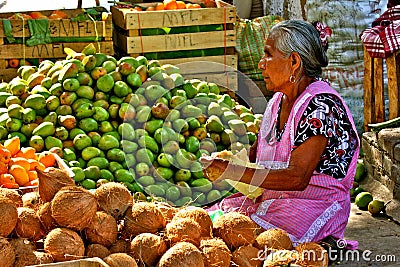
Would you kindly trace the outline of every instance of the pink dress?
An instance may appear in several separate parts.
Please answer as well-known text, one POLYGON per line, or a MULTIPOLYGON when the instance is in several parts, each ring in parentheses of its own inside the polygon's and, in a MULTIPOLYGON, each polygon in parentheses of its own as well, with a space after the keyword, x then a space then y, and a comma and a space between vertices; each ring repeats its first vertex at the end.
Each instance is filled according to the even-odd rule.
MULTIPOLYGON (((314 172, 307 187, 304 191, 284 191, 264 190, 264 194, 254 201, 239 193, 229 196, 209 209, 212 210, 220 209, 224 212, 237 211, 244 212, 255 222, 264 229, 279 228, 286 230, 294 244, 321 240, 328 236, 332 236, 338 239, 343 238, 350 211, 350 196, 349 191, 352 187, 358 158, 359 149, 357 149, 353 156, 346 175, 343 179, 336 179, 328 175, 314 172)), ((304 111, 313 97, 318 94, 325 93, 333 94, 341 99, 337 92, 326 83, 321 81, 311 83, 296 101, 292 109, 280 142, 268 143, 266 135, 270 132, 277 120, 280 103, 283 93, 275 93, 273 97, 269 102, 261 124, 260 131, 258 136, 257 163, 267 168, 276 169, 287 168, 294 143, 295 132, 304 111)), ((353 129, 356 133, 353 119, 348 117, 353 129)), ((343 103, 348 116, 351 114, 347 106, 343 103)), ((359 148, 359 140, 357 136, 357 143, 359 148)))

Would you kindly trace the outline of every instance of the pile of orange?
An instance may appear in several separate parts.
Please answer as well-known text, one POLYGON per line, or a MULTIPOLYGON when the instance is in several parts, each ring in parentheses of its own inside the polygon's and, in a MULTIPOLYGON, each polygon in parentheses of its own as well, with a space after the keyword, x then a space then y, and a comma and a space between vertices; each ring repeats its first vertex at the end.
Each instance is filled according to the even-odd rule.
MULTIPOLYGON (((182 1, 170 0, 164 0, 163 2, 159 2, 154 6, 150 6, 145 9, 145 11, 149 11, 166 10, 173 10, 186 9, 190 9, 201 8, 200 4, 186 3, 182 1)), ((139 11, 141 10, 135 9, 139 11)))
POLYGON ((13 20, 22 19, 26 20, 35 19, 66 19, 68 18, 68 14, 60 10, 55 10, 48 16, 44 15, 43 13, 39 11, 35 11, 31 12, 28 14, 20 13, 16 13, 11 16, 12 17, 7 18, 13 20))
POLYGON ((17 136, 7 140, 6 140, 2 146, 0 143, 0 187, 16 189, 20 187, 31 186, 38 186, 38 177, 36 169, 43 170, 49 167, 55 166, 56 162, 56 157, 52 151, 44 151, 37 154, 35 149, 31 147, 20 147, 20 140, 17 136))

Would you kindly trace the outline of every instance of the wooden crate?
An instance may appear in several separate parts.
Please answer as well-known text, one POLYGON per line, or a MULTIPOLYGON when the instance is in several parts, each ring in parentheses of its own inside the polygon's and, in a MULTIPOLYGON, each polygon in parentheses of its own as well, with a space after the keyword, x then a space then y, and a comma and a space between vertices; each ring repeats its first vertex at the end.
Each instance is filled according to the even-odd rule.
POLYGON ((109 265, 99 258, 89 258, 85 259, 77 260, 70 261, 53 263, 49 264, 33 265, 26 267, 108 267, 109 265))
POLYGON ((400 117, 400 51, 397 51, 384 60, 381 58, 371 58, 367 50, 364 47, 364 130, 369 131, 368 124, 382 122, 400 117), (384 85, 384 62, 386 63, 388 88, 388 96, 389 104, 388 109, 389 111, 388 118, 385 118, 385 108, 384 85))
MULTIPOLYGON (((112 18, 117 31, 114 31, 114 43, 117 49, 128 55, 133 56, 144 55, 150 59, 159 59, 163 64, 167 63, 175 65, 188 62, 213 62, 226 65, 229 68, 221 67, 217 68, 206 65, 206 67, 198 67, 193 70, 189 71, 184 70, 182 73, 185 78, 196 78, 215 82, 222 86, 232 90, 237 90, 238 87, 236 70, 238 66, 238 58, 235 53, 236 37, 236 32, 233 25, 236 21, 236 11, 235 7, 222 1, 217 1, 218 7, 214 8, 185 9, 177 10, 147 11, 138 11, 127 8, 119 8, 115 6, 111 6, 112 18), (151 29, 189 27, 193 27, 212 26, 213 25, 223 25, 222 30, 211 30, 207 31, 200 28, 198 32, 185 32, 172 34, 150 35, 144 34, 144 30, 151 29), (220 49, 211 55, 190 56, 193 51, 209 51, 213 49, 220 49), (160 57, 152 57, 157 53, 164 54, 160 57), (174 51, 181 54, 178 56, 173 56, 174 51)), ((141 3, 142 6, 150 6, 155 5, 155 3, 141 3)))
MULTIPOLYGON (((27 46, 25 41, 32 37, 27 20, 17 19, 13 20, 7 20, 15 13, 0 13, 0 78, 6 81, 12 71, 4 71, 8 66, 8 59, 23 59, 27 60, 38 59, 60 59, 65 58, 64 48, 68 47, 76 51, 80 52, 84 47, 90 43, 94 43, 97 49, 104 53, 114 55, 113 49, 112 34, 113 34, 111 14, 103 7, 95 7, 98 12, 104 12, 108 15, 106 19, 101 21, 83 20, 85 21, 74 21, 73 19, 49 19, 49 32, 52 39, 51 43, 35 45, 36 46, 27 46), (20 43, 9 43, 4 28, 4 24, 8 21, 10 22, 12 29, 11 33, 14 38, 18 39, 20 43)), ((71 18, 83 13, 82 9, 71 9, 69 10, 63 10, 71 18)), ((47 16, 53 11, 42 11, 41 13, 47 16)), ((28 14, 31 12, 23 12, 28 14)))

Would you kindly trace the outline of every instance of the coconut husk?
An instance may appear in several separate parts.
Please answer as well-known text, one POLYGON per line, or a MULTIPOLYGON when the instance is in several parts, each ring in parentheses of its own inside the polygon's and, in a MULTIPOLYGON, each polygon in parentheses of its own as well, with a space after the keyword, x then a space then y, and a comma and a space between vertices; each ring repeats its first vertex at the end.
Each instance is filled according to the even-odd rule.
POLYGON ((49 253, 55 261, 66 261, 79 259, 83 257, 85 252, 85 248, 84 243, 82 239, 79 234, 74 231, 70 229, 64 228, 55 228, 49 232, 44 241, 44 248, 45 252, 49 253))
POLYGON ((161 258, 157 266, 158 267, 194 267, 192 266, 200 267, 205 267, 204 260, 202 254, 198 248, 192 244, 187 242, 179 242, 170 248, 161 258))
POLYGON ((314 242, 308 242, 299 245, 295 248, 298 253, 299 253, 299 257, 295 264, 302 266, 325 267, 327 267, 329 262, 328 254, 326 250, 320 245, 314 242))
POLYGON ((255 224, 249 217, 238 212, 231 212, 223 215, 216 220, 213 225, 214 228, 213 231, 214 236, 217 237, 222 238, 231 250, 246 245, 252 245, 256 239, 255 232, 256 227, 255 224))
POLYGON ((85 255, 89 258, 97 257, 103 259, 111 254, 109 250, 104 246, 99 244, 91 244, 87 246, 85 251, 85 255))
POLYGON ((115 254, 111 254, 102 260, 106 263, 111 267, 138 267, 138 266, 134 258, 125 253, 113 253, 115 254))
POLYGON ((272 228, 274 229, 269 229, 265 231, 258 235, 255 241, 255 247, 266 251, 271 249, 276 250, 291 250, 293 249, 293 245, 287 232, 282 229, 278 228, 272 228))
POLYGON ((19 207, 18 209, 17 207, 18 215, 18 219, 15 228, 16 235, 22 238, 26 238, 35 241, 39 239, 43 236, 42 226, 38 216, 37 215, 34 209, 25 207, 19 207))
POLYGON ((23 206, 22 197, 18 192, 17 190, 9 189, 0 187, 0 196, 3 196, 8 198, 11 199, 16 207, 21 207, 23 206))
POLYGON ((109 250, 111 254, 118 253, 128 253, 130 249, 130 243, 128 240, 122 239, 118 239, 110 246, 109 250))
POLYGON ((37 260, 39 263, 40 264, 46 264, 53 263, 54 261, 52 256, 48 253, 40 251, 34 251, 34 253, 36 256, 37 260))
MULTIPOLYGON (((299 256, 298 252, 294 250, 274 250, 268 255, 264 262, 264 263, 263 267, 287 266, 291 266, 289 265, 295 263, 299 256)), ((300 265, 303 266, 315 266, 313 265, 300 265)))
POLYGON ((216 238, 212 238, 214 239, 201 240, 200 247, 204 257, 205 265, 209 267, 230 267, 232 255, 229 249, 222 239, 216 238))
POLYGON ((162 213, 167 223, 171 221, 175 215, 179 210, 179 209, 172 206, 166 202, 153 202, 156 206, 162 213))
POLYGON ((128 209, 125 215, 124 220, 124 227, 123 232, 126 237, 130 237, 135 236, 142 233, 155 233, 164 228, 166 224, 163 214, 161 212, 154 204, 146 202, 139 202, 133 204, 132 208, 128 209))
POLYGON ((86 238, 89 243, 93 243, 100 244, 106 247, 110 246, 116 241, 118 233, 118 226, 116 221, 114 217, 102 211, 98 211, 93 219, 91 224, 86 228, 84 230, 84 234, 86 238))
POLYGON ((143 263, 147 266, 155 266, 161 257, 167 250, 167 245, 163 239, 163 238, 154 234, 148 233, 143 233, 136 236, 131 242, 130 249, 130 253, 134 258, 139 260, 139 262, 143 263))
POLYGON ((46 202, 39 207, 37 211, 37 215, 39 218, 39 219, 42 224, 42 229, 43 229, 45 233, 47 233, 58 226, 56 222, 52 216, 51 206, 51 202, 46 202))
POLYGON ((15 259, 15 253, 12 245, 8 242, 6 238, 0 237, 0 266, 5 267, 10 267, 14 265, 15 259))
POLYGON ((240 247, 233 252, 232 255, 233 262, 239 266, 244 267, 261 267, 263 263, 263 259, 261 257, 260 259, 259 250, 251 245, 246 245, 240 247))
POLYGON ((175 215, 173 219, 173 220, 181 218, 189 218, 199 224, 201 228, 201 236, 204 237, 210 237, 212 236, 212 232, 213 224, 211 219, 208 213, 204 209, 197 207, 190 206, 179 210, 175 215))
POLYGON ((1 213, 0 220, 0 237, 7 237, 14 229, 17 223, 18 217, 18 213, 17 208, 12 200, 7 197, 1 196, 0 197, 0 215, 1 213))
POLYGON ((54 197, 51 204, 52 217, 53 217, 58 225, 62 227, 66 227, 75 230, 80 231, 89 226, 97 211, 97 201, 93 194, 87 190, 81 187, 75 186, 67 186, 58 191, 54 197))
POLYGON ((133 199, 132 195, 126 187, 120 183, 112 182, 104 184, 97 188, 94 194, 98 202, 100 210, 102 210, 111 215, 117 220, 123 217, 128 208, 128 207, 132 205, 133 199))
POLYGON ((165 235, 172 244, 185 241, 185 242, 189 242, 193 244, 199 248, 200 243, 202 230, 200 225, 195 221, 190 218, 178 218, 173 220, 166 225, 166 231, 165 235))
POLYGON ((42 202, 39 195, 37 191, 32 191, 34 192, 29 192, 22 195, 23 207, 31 208, 35 210, 37 210, 40 206, 42 202))
POLYGON ((43 171, 36 169, 38 176, 39 184, 38 189, 38 193, 40 197, 44 202, 48 202, 52 200, 55 195, 62 187, 67 186, 71 186, 75 185, 74 180, 69 176, 67 172, 58 168, 50 167, 43 171))

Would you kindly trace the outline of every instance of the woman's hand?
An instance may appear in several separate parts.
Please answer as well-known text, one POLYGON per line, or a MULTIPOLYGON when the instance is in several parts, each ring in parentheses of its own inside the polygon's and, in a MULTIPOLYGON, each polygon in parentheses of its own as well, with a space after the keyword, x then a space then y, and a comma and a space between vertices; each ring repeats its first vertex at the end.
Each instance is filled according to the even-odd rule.
POLYGON ((220 178, 223 178, 224 173, 228 167, 229 161, 225 160, 226 159, 215 158, 208 156, 204 156, 200 157, 200 162, 202 165, 203 169, 203 173, 206 178, 213 182, 214 181, 220 178))

